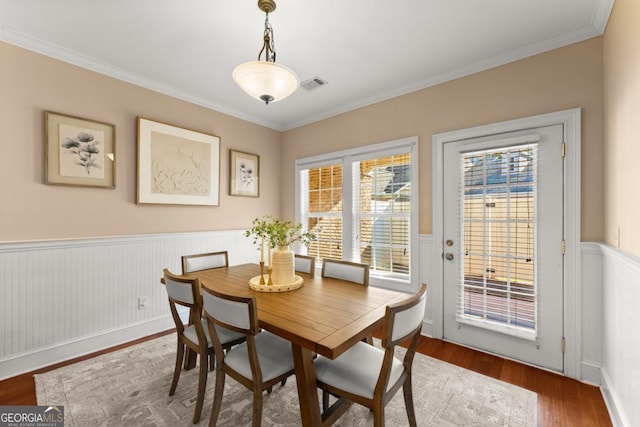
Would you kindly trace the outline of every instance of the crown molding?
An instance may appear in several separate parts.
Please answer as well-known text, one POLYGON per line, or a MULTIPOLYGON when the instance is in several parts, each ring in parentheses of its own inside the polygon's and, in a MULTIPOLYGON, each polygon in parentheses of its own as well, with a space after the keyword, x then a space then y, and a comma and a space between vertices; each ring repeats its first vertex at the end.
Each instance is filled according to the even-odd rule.
POLYGON ((5 42, 43 55, 64 62, 125 82, 169 96, 243 120, 280 131, 285 130, 280 126, 271 122, 266 122, 257 118, 212 102, 208 99, 203 98, 181 90, 175 87, 151 80, 122 68, 116 67, 91 57, 62 47, 42 39, 12 30, 5 27, 0 27, 0 40, 5 42))
POLYGON ((44 40, 27 35, 4 27, 0 28, 0 40, 50 57, 77 66, 166 95, 262 126, 283 132, 390 99, 493 68, 598 36, 603 34, 614 4, 614 0, 598 0, 594 8, 590 24, 574 30, 498 55, 436 75, 430 76, 422 80, 363 99, 315 114, 310 115, 303 119, 286 123, 263 120, 249 114, 229 108, 197 95, 186 92, 178 88, 145 78, 128 70, 116 67, 93 58, 61 47, 44 40))

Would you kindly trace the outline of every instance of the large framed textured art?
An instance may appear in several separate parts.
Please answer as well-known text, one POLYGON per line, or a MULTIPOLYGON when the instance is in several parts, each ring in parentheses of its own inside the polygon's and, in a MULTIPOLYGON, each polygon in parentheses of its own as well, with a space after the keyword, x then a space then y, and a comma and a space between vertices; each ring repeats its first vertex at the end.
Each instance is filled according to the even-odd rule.
POLYGON ((138 117, 138 160, 137 183, 137 203, 197 205, 219 206, 220 137, 138 117))
POLYGON ((45 151, 44 180, 45 184, 110 188, 115 188, 115 126, 111 124, 60 113, 44 111, 45 133, 45 151))
POLYGON ((235 196, 242 196, 259 197, 259 156, 257 155, 234 150, 230 150, 229 173, 229 194, 235 196))

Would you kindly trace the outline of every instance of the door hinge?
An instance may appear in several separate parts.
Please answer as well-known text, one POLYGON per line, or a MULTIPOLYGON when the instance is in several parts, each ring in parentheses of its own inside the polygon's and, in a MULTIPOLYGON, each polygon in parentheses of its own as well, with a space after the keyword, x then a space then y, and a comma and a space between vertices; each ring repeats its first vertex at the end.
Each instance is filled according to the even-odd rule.
POLYGON ((563 255, 565 254, 566 250, 566 242, 567 241, 563 240, 561 242, 561 251, 563 255))
POLYGON ((566 339, 564 336, 562 339, 561 346, 562 352, 565 353, 566 351, 566 339))
POLYGON ((566 155, 566 143, 563 142, 561 148, 561 154, 564 159, 566 155))

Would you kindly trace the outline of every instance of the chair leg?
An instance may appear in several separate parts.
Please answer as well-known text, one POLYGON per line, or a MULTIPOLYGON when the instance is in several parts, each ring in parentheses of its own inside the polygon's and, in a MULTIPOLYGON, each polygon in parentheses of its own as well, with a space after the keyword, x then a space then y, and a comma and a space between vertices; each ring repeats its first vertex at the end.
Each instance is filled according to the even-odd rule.
POLYGON ((209 424, 209 427, 215 427, 220 413, 226 375, 222 370, 219 363, 217 364, 216 373, 216 380, 214 394, 214 398, 211 413, 209 424))
POLYGON ((408 418, 409 424, 412 427, 417 427, 414 404, 413 400, 412 389, 411 376, 409 375, 405 381, 403 387, 403 391, 405 403, 406 410, 408 418))
POLYGON ((329 400, 330 396, 328 392, 324 390, 323 389, 322 396, 322 404, 323 412, 326 412, 329 408, 329 400))
POLYGON ((194 368, 196 364, 197 357, 197 353, 190 348, 186 348, 185 352, 184 365, 184 369, 186 370, 190 370, 194 368))
POLYGON ((215 357, 215 353, 211 353, 208 357, 209 361, 209 370, 212 371, 215 369, 216 358, 215 357))
POLYGON ((376 409, 373 410, 374 423, 374 427, 385 427, 385 423, 384 406, 382 405, 376 409))
POLYGON ((183 345, 178 338, 178 342, 176 355, 176 359, 173 377, 170 389, 169 396, 175 395, 174 394, 177 386, 181 371, 185 348, 184 343, 183 345))
POLYGON ((199 422, 202 410, 207 381, 209 364, 207 360, 206 354, 202 355, 201 353, 199 364, 199 372, 198 389, 197 393, 195 410, 193 419, 193 423, 196 424, 199 422))
POLYGON ((263 401, 262 396, 262 390, 255 388, 254 384, 253 397, 253 408, 252 427, 261 427, 262 411, 262 405, 263 401))

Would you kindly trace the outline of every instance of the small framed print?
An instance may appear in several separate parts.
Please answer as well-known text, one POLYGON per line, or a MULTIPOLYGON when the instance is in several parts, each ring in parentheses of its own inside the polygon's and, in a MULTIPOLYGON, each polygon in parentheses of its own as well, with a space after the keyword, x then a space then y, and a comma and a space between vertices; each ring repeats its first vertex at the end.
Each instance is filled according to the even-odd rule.
POLYGON ((220 137, 153 121, 138 117, 138 172, 137 203, 199 205, 219 206, 219 201, 220 137))
POLYGON ((45 133, 45 151, 44 184, 97 187, 115 189, 115 125, 54 112, 44 111, 45 133))
POLYGON ((259 197, 259 155, 233 150, 230 150, 229 177, 229 194, 233 196, 240 196, 259 197))

